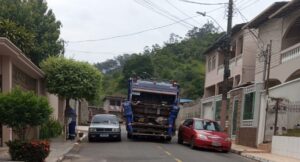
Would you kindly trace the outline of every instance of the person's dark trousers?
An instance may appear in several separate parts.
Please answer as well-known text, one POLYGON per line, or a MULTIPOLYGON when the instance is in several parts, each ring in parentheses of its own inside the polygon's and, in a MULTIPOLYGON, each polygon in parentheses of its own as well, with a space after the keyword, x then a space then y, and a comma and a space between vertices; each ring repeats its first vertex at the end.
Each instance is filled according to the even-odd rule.
POLYGON ((73 140, 75 139, 76 133, 75 134, 76 121, 72 121, 69 125, 69 135, 68 139, 73 140))

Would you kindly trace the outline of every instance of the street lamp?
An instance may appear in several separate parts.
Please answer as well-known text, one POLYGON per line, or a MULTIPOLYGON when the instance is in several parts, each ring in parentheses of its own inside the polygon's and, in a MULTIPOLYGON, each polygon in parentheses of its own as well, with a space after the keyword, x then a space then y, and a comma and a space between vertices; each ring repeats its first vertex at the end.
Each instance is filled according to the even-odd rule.
POLYGON ((212 17, 206 14, 206 12, 201 12, 197 11, 196 13, 202 15, 200 16, 206 17, 204 16, 211 18, 219 27, 220 28, 221 28, 224 33, 225 31, 219 23, 212 17))

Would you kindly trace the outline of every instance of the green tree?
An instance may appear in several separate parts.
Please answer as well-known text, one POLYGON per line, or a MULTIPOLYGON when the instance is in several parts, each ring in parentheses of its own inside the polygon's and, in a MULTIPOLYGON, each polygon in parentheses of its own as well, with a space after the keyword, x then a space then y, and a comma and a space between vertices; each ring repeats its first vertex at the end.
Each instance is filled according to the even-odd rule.
POLYGON ((93 100, 100 92, 100 88, 102 76, 98 69, 91 65, 85 62, 81 62, 71 59, 67 59, 63 57, 50 57, 41 63, 41 67, 46 74, 46 79, 47 87, 49 92, 66 98, 68 107, 69 103, 69 99, 82 99, 93 100))
MULTIPOLYGON (((81 62, 71 59, 67 59, 63 57, 49 57, 41 63, 41 69, 45 72, 46 76, 47 89, 50 93, 55 94, 66 99, 66 103, 65 114, 67 114, 67 111, 70 106, 70 99, 85 99, 92 102, 96 102, 95 100, 99 94, 101 90, 101 81, 102 77, 100 71, 96 67, 85 62, 81 62)), ((66 128, 67 122, 65 117, 64 122, 64 129, 64 133, 66 133, 66 128)))
POLYGON ((18 47, 38 66, 41 61, 50 56, 57 56, 64 53, 64 45, 63 40, 59 39, 60 33, 61 22, 57 21, 54 14, 51 9, 48 9, 47 4, 41 0, 0 0, 0 36, 6 37, 12 41, 18 47))
POLYGON ((162 47, 156 44, 151 47, 145 47, 144 52, 138 55, 136 54, 126 55, 126 57, 120 56, 121 62, 116 58, 100 64, 102 69, 114 69, 108 71, 104 74, 103 89, 104 95, 126 94, 127 84, 127 79, 133 75, 137 75, 143 78, 147 78, 151 76, 158 80, 175 80, 180 84, 181 90, 181 97, 195 99, 202 96, 204 88, 205 66, 205 57, 203 53, 222 33, 219 33, 212 23, 209 22, 200 28, 194 28, 188 32, 184 38, 181 37, 175 34, 171 34, 169 39, 162 47), (115 62, 113 68, 107 62, 115 62), (147 75, 148 72, 151 75, 147 75))
POLYGON ((140 55, 134 54, 131 58, 127 60, 124 66, 123 71, 124 79, 129 79, 132 75, 136 75, 143 78, 150 78, 153 76, 154 72, 154 67, 151 59, 150 56, 146 55, 140 55))
POLYGON ((25 136, 27 138, 28 130, 32 127, 41 125, 49 120, 52 110, 49 105, 48 100, 44 97, 37 96, 32 92, 25 92, 18 88, 15 89, 13 89, 11 93, 4 94, 0 94, 0 123, 11 127, 13 131, 21 140, 25 140, 25 136))

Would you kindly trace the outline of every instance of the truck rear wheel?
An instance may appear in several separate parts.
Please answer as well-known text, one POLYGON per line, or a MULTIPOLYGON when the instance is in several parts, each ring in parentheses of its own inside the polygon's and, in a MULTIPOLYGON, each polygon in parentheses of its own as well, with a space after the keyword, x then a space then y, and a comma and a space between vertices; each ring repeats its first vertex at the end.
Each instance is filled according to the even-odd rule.
POLYGON ((127 133, 127 137, 128 139, 132 139, 132 134, 131 133, 127 133))
POLYGON ((166 137, 166 142, 171 142, 172 138, 173 137, 166 137))

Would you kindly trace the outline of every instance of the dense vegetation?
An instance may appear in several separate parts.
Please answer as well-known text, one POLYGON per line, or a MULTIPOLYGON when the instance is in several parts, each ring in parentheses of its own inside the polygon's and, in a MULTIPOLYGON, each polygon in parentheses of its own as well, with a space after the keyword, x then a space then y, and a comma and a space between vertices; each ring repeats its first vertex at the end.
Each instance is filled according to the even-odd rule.
POLYGON ((181 97, 195 99, 202 96, 203 92, 205 69, 205 58, 203 53, 220 35, 212 23, 208 23, 200 28, 194 28, 188 32, 184 39, 175 34, 171 34, 169 39, 162 47, 156 44, 151 47, 145 47, 143 53, 133 54, 125 54, 101 63, 97 63, 95 66, 104 73, 103 83, 102 87, 104 92, 103 96, 108 95, 125 95, 127 87, 127 80, 131 75, 136 75, 142 78, 161 80, 176 80, 181 86, 181 97))
POLYGON ((48 10, 47 3, 42 0, 0 0, 0 37, 6 37, 11 41, 19 48, 23 51, 26 56, 30 58, 32 62, 39 66, 39 63, 50 56, 57 56, 63 54, 64 50, 64 42, 59 38, 60 32, 61 22, 56 20, 55 16, 51 9, 48 10))

